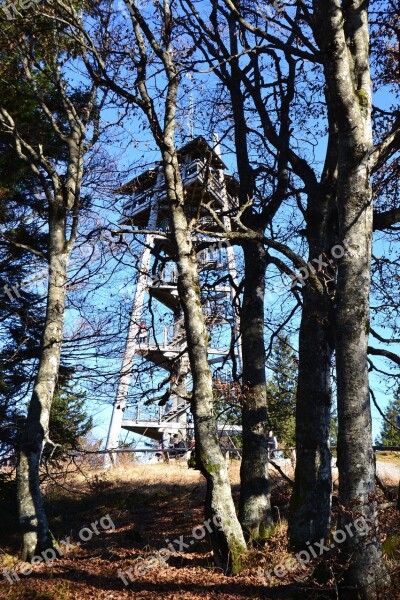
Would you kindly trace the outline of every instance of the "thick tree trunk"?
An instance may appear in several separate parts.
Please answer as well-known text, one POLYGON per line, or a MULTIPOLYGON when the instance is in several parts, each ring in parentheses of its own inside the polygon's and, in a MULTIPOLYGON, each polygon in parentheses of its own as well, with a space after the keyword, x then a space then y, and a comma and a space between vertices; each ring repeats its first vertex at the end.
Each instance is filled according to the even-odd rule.
POLYGON ((50 411, 58 375, 64 319, 68 254, 65 250, 64 227, 64 210, 61 204, 61 210, 51 209, 49 240, 49 271, 47 305, 38 371, 31 400, 29 406, 26 423, 21 442, 17 470, 17 494, 20 524, 23 536, 23 547, 22 556, 23 560, 30 560, 40 551, 53 547, 40 489, 39 470, 42 450, 48 434, 50 411))
POLYGON ((243 373, 243 384, 242 428, 243 448, 241 470, 240 521, 246 536, 255 541, 265 538, 271 533, 272 525, 268 471, 268 447, 266 381, 265 366, 264 320, 265 275, 266 263, 266 253, 261 243, 249 242, 243 245, 245 267, 244 290, 241 319, 243 373))
MULTIPOLYGON (((265 285, 266 255, 262 244, 249 242, 243 245, 245 267, 243 301, 240 321, 243 369, 242 376, 242 441, 241 486, 239 514, 241 524, 247 539, 255 541, 266 538, 271 533, 272 523, 268 471, 268 445, 264 329, 265 285)), ((240 62, 238 58, 238 31, 235 18, 229 20, 231 63, 231 75, 226 81, 230 94, 235 126, 234 130, 239 179, 239 205, 244 206, 254 195, 254 177, 249 158, 244 94, 242 90, 240 62)), ((260 217, 248 210, 245 214, 251 228, 260 217)))
POLYGON ((339 264, 337 284, 336 333, 336 345, 339 431, 338 442, 339 494, 343 508, 341 526, 350 525, 360 516, 368 523, 369 531, 352 528, 353 535, 348 534, 342 547, 349 564, 340 590, 343 598, 376 599, 378 589, 388 582, 382 557, 378 525, 375 486, 375 469, 372 445, 367 353, 369 326, 369 303, 372 226, 372 194, 368 161, 373 146, 371 120, 371 86, 369 60, 368 4, 358 1, 342 3, 337 0, 315 2, 317 37, 322 48, 326 79, 338 128, 338 178, 337 195, 340 239, 346 240, 348 250, 339 264))
POLYGON ((336 340, 339 434, 338 439, 339 497, 344 510, 342 514, 342 526, 352 522, 360 515, 365 519, 370 529, 368 536, 362 531, 346 539, 347 555, 352 557, 343 588, 343 598, 356 598, 371 599, 376 598, 377 589, 386 582, 378 528, 375 482, 375 465, 372 445, 371 422, 367 353, 369 329, 369 302, 372 223, 372 195, 365 155, 366 147, 354 148, 347 136, 343 139, 339 168, 339 217, 341 230, 346 237, 350 253, 345 256, 339 268, 337 289, 336 340))
POLYGON ((303 307, 299 339, 299 367, 296 403, 296 455, 295 484, 291 500, 289 520, 289 534, 291 546, 295 548, 305 547, 306 543, 318 541, 327 537, 330 521, 332 482, 331 469, 331 455, 329 447, 331 396, 330 374, 332 351, 330 330, 331 326, 331 318, 330 299, 307 286, 303 293, 303 307))
POLYGON ((197 455, 201 470, 207 481, 206 518, 217 518, 221 526, 214 528, 210 536, 216 565, 226 571, 235 573, 241 570, 241 561, 246 550, 246 543, 235 511, 225 459, 220 449, 217 434, 217 424, 213 409, 213 392, 212 377, 208 361, 208 337, 201 305, 199 282, 195 251, 192 244, 190 232, 183 206, 183 192, 178 161, 174 149, 163 153, 166 182, 171 209, 172 233, 177 252, 178 282, 178 291, 184 314, 190 364, 193 378, 192 411, 194 422, 197 455))
MULTIPOLYGON (((296 404, 296 456, 295 483, 291 499, 288 530, 291 548, 306 548, 307 542, 319 541, 327 538, 330 526, 332 486, 331 455, 329 444, 332 398, 331 381, 332 356, 334 347, 333 337, 333 301, 335 289, 334 273, 332 267, 328 265, 334 280, 329 284, 323 283, 320 290, 314 289, 307 280, 303 289, 303 305, 299 337, 299 365, 296 404)), ((317 190, 309 195, 307 213, 307 237, 309 245, 309 268, 318 269, 318 257, 324 257, 324 263, 330 260, 331 251, 337 240, 336 181, 337 153, 337 142, 334 124, 330 118, 330 135, 323 175, 317 190)), ((324 278, 324 273, 320 272, 321 282, 324 278)))

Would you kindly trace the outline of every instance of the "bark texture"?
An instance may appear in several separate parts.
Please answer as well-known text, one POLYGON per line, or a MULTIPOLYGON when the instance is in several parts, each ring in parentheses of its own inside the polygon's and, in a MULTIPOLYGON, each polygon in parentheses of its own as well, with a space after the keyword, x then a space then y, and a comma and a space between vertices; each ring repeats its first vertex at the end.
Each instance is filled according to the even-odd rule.
POLYGON ((193 207, 186 207, 179 164, 174 141, 176 125, 177 97, 179 85, 178 67, 174 60, 175 52, 171 40, 173 21, 169 3, 165 0, 161 13, 161 26, 164 32, 163 45, 159 44, 139 9, 135 5, 131 5, 131 14, 136 40, 142 59, 136 82, 140 97, 139 103, 148 120, 150 128, 162 154, 167 196, 170 209, 172 240, 175 246, 178 271, 178 292, 183 311, 190 364, 193 380, 193 387, 191 407, 194 423, 197 457, 201 470, 207 481, 206 514, 208 518, 216 517, 221 525, 210 534, 215 564, 226 572, 237 573, 241 568, 241 560, 246 551, 246 544, 233 501, 226 463, 219 445, 216 420, 213 410, 213 394, 212 377, 208 361, 208 336, 202 311, 196 253, 192 243, 191 232, 185 211, 193 215, 193 207), (151 52, 155 52, 160 60, 168 83, 164 103, 164 119, 161 125, 152 99, 147 88, 146 71, 148 56, 146 41, 151 47, 151 52))
POLYGON ((291 547, 299 549, 306 546, 307 542, 314 542, 326 538, 329 530, 330 520, 332 483, 331 466, 331 454, 329 446, 331 399, 331 374, 332 346, 329 331, 331 326, 330 299, 322 296, 313 289, 307 287, 303 293, 303 307, 299 339, 299 366, 296 402, 296 455, 295 484, 291 499, 289 521, 289 534, 291 547))
MULTIPOLYGON (((65 311, 67 264, 76 238, 81 201, 80 194, 83 171, 83 155, 97 140, 98 133, 95 126, 95 132, 91 140, 86 140, 86 125, 79 117, 63 86, 63 78, 57 78, 58 91, 63 99, 63 107, 70 126, 68 138, 54 125, 61 146, 67 147, 63 173, 59 173, 56 166, 42 152, 38 153, 21 137, 11 116, 2 109, 2 114, 7 117, 8 131, 12 134, 18 157, 25 161, 42 186, 47 201, 48 227, 47 259, 49 268, 46 313, 44 320, 38 369, 20 447, 17 469, 17 500, 23 539, 23 560, 29 560, 41 550, 52 547, 52 543, 40 489, 39 472, 41 455, 45 441, 49 441, 49 422, 51 406, 58 377, 65 311)), ((96 86, 92 87, 86 106, 87 117, 92 114, 96 96, 96 86)), ((39 95, 39 105, 46 115, 52 113, 39 95)), ((33 83, 32 90, 37 91, 33 83)))
POLYGON ((332 249, 339 241, 337 235, 336 187, 337 165, 337 133, 332 111, 329 111, 329 139, 325 163, 321 181, 310 185, 306 215, 307 229, 307 239, 309 246, 309 268, 316 270, 321 286, 318 290, 306 280, 303 290, 303 305, 299 337, 299 365, 296 404, 296 456, 295 483, 291 499, 288 530, 291 547, 299 549, 305 548, 307 543, 327 539, 331 517, 332 474, 331 469, 331 455, 329 444, 332 400, 331 377, 332 358, 334 347, 333 322, 333 306, 335 290, 335 269, 329 263, 332 249), (321 256, 326 266, 319 266, 318 260, 321 256))
POLYGON ((338 194, 348 201, 340 205, 340 225, 349 245, 350 254, 345 257, 339 269, 338 277, 336 323, 336 342, 338 397, 338 420, 339 424, 338 445, 339 490, 340 502, 350 512, 342 514, 343 523, 352 522, 358 514, 365 518, 371 527, 368 535, 356 535, 347 541, 348 551, 352 559, 343 590, 343 598, 375 598, 379 582, 385 581, 378 526, 375 487, 375 464, 372 446, 371 419, 368 374, 367 352, 369 329, 369 300, 372 212, 371 189, 366 165, 362 165, 365 154, 349 147, 341 153, 339 167, 343 168, 343 175, 339 176, 338 194))
POLYGON ((265 539, 271 532, 273 524, 271 512, 268 472, 267 411, 264 330, 264 309, 265 287, 266 253, 261 243, 249 242, 243 245, 245 266, 244 289, 241 323, 243 367, 242 437, 243 441, 241 470, 240 519, 244 532, 251 540, 265 539))
MULTIPOLYGON (((244 532, 247 539, 255 542, 268 537, 272 530, 273 522, 271 513, 268 465, 268 446, 264 327, 266 254, 262 244, 255 242, 247 242, 242 244, 244 259, 244 285, 240 324, 242 347, 242 443, 241 484, 239 510, 239 517, 244 532)), ((241 79, 242 74, 239 61, 238 30, 236 21, 231 14, 229 22, 230 53, 232 57, 230 64, 230 72, 225 66, 221 70, 221 77, 229 90, 235 127, 234 131, 239 180, 239 206, 246 206, 254 193, 254 176, 249 157, 247 128, 245 112, 245 103, 241 79)), ((246 224, 253 228, 258 220, 259 233, 261 237, 265 220, 252 209, 246 209, 245 214, 246 224)))
MULTIPOLYGON (((37 114, 44 127, 43 145, 34 139, 23 114, 16 110, 14 117, 5 106, 0 106, 0 128, 13 146, 18 157, 29 169, 43 195, 43 207, 48 219, 47 254, 36 248, 29 248, 33 253, 41 255, 47 262, 49 269, 46 314, 44 319, 38 368, 21 442, 17 470, 17 500, 21 527, 23 535, 23 558, 28 561, 38 552, 52 545, 39 485, 39 471, 41 455, 44 443, 49 440, 48 432, 50 411, 58 376, 64 319, 67 269, 68 260, 76 238, 81 200, 80 194, 83 175, 83 158, 97 141, 100 135, 99 123, 100 111, 97 102, 97 85, 93 84, 76 96, 68 79, 64 77, 64 69, 68 69, 64 59, 60 62, 59 57, 66 57, 65 39, 55 31, 51 41, 53 51, 52 60, 42 60, 43 44, 48 42, 45 34, 32 23, 32 30, 21 25, 22 29, 5 31, 3 35, 10 34, 10 48, 14 48, 22 69, 18 76, 29 91, 32 115, 37 114), (88 123, 92 135, 87 135, 88 123)), ((80 92, 83 83, 78 84, 80 92)))

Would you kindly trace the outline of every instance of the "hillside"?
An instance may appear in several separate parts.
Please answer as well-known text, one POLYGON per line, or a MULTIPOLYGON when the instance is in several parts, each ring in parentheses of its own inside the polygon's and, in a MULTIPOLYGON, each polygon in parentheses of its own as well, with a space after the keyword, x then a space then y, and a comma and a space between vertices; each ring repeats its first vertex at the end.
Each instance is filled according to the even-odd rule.
MULTIPOLYGON (((229 600, 244 598, 329 598, 332 587, 329 574, 321 575, 315 568, 317 560, 281 578, 260 579, 257 569, 267 570, 287 560, 285 516, 290 493, 288 484, 279 476, 272 474, 272 501, 276 530, 264 548, 251 552, 243 573, 235 577, 227 577, 215 569, 206 536, 199 527, 203 525, 204 480, 198 471, 187 469, 186 464, 152 465, 126 465, 110 472, 73 472, 62 482, 56 477, 47 483, 46 498, 52 533, 58 541, 66 540, 62 545, 64 556, 59 560, 34 565, 31 575, 23 576, 17 558, 19 539, 15 534, 9 538, 9 533, 15 526, 15 516, 8 511, 6 524, 1 533, 2 570, 6 568, 14 583, 5 578, 0 584, 0 598, 11 600, 57 600, 155 598, 180 600, 215 599, 221 596, 229 600), (163 553, 165 561, 157 560, 157 551, 167 548, 163 553), (126 572, 132 569, 131 576, 126 572)), ((381 496, 382 508, 380 512, 383 533, 388 540, 385 544, 394 581, 400 586, 400 526, 397 512, 394 507, 387 507, 387 500, 381 496)), ((239 463, 233 462, 230 467, 230 475, 236 500, 239 492, 239 463)), ((328 562, 334 572, 340 559, 339 545, 328 562)), ((392 487, 400 468, 392 464, 390 471, 392 487)), ((382 476, 388 471, 388 463, 379 463, 378 468, 382 476)), ((288 462, 282 468, 290 475, 290 466, 288 462)), ((391 591, 387 598, 395 598, 397 592, 391 591)))

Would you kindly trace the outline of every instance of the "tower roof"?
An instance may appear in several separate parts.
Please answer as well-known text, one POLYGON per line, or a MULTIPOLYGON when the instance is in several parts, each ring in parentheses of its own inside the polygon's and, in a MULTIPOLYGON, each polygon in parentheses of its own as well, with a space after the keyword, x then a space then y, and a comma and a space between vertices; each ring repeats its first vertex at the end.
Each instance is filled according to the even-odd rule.
POLYGON ((114 190, 114 194, 131 194, 139 189, 148 187, 152 187, 155 183, 157 178, 157 167, 152 168, 143 172, 131 180, 114 190))
POLYGON ((197 152, 199 157, 206 157, 211 159, 211 163, 218 168, 226 169, 226 166, 219 155, 215 150, 215 146, 210 146, 203 136, 199 136, 192 140, 185 145, 177 151, 179 158, 182 158, 187 155, 192 155, 194 159, 197 152))
MULTIPOLYGON (((181 163, 185 157, 189 155, 194 159, 199 158, 207 158, 212 166, 222 169, 226 169, 226 166, 214 148, 210 146, 203 136, 199 136, 186 144, 177 150, 178 158, 181 163)), ((155 166, 143 172, 132 179, 115 190, 114 194, 131 194, 140 189, 144 189, 152 187, 156 183, 158 169, 162 161, 155 163, 155 166)))

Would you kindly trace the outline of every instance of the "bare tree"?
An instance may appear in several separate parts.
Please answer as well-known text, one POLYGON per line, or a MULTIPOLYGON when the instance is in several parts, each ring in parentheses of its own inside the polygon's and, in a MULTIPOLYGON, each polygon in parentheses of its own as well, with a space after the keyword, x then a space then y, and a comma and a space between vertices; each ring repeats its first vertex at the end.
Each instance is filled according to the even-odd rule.
MULTIPOLYGON (((145 116, 152 135, 161 153, 171 224, 171 239, 175 247, 178 272, 178 291, 184 317, 189 357, 193 382, 191 408, 194 419, 196 450, 201 470, 207 481, 206 516, 219 518, 220 526, 210 534, 216 564, 226 571, 236 572, 240 570, 242 558, 246 550, 246 543, 236 514, 225 460, 218 444, 216 419, 213 409, 213 388, 212 377, 208 361, 208 337, 201 302, 196 250, 193 239, 193 230, 196 224, 192 209, 186 204, 175 142, 179 85, 181 74, 181 62, 190 51, 179 38, 173 10, 167 0, 155 3, 154 7, 139 9, 137 5, 126 0, 133 32, 133 42, 125 52, 127 80, 118 76, 117 61, 110 65, 105 61, 72 6, 62 6, 62 14, 70 20, 72 34, 84 50, 87 69, 96 83, 109 88, 121 99, 131 106, 139 107, 145 116), (164 88, 164 92, 159 92, 159 87, 164 88)), ((119 46, 114 61, 122 60, 119 46)), ((99 11, 99 20, 105 19, 99 11)))
POLYGON ((315 16, 314 32, 322 53, 324 70, 338 132, 338 161, 337 196, 339 231, 351 250, 343 257, 338 269, 335 316, 339 430, 338 439, 339 494, 344 509, 341 520, 346 524, 353 519, 355 514, 362 515, 372 526, 367 538, 357 535, 346 540, 347 550, 351 559, 345 582, 355 592, 347 592, 355 597, 376 598, 378 589, 387 583, 380 545, 375 488, 375 467, 372 446, 367 354, 370 314, 369 305, 371 249, 373 222, 372 189, 370 173, 376 162, 377 149, 373 145, 371 110, 371 78, 369 56, 368 6, 360 2, 339 2, 335 0, 327 0, 313 5, 315 16))
MULTIPOLYGON (((291 169, 289 187, 295 194, 294 181, 299 180, 304 184, 297 191, 297 202, 307 227, 300 232, 308 242, 309 258, 302 277, 303 307, 299 343, 299 372, 297 402, 296 434, 298 455, 295 486, 292 498, 289 531, 292 545, 299 546, 327 535, 330 522, 331 478, 329 439, 331 396, 330 368, 335 342, 336 273, 339 260, 330 260, 331 250, 348 242, 345 228, 339 228, 337 201, 339 185, 338 177, 342 143, 333 89, 329 84, 325 89, 327 48, 326 36, 320 27, 325 21, 306 2, 278 11, 272 11, 268 19, 259 6, 225 0, 221 5, 213 2, 209 20, 214 27, 201 25, 205 36, 203 52, 220 59, 212 66, 218 76, 225 63, 234 65, 236 57, 240 57, 242 68, 236 71, 236 78, 240 78, 259 118, 264 137, 291 169), (315 101, 325 105, 328 137, 324 164, 321 173, 304 158, 304 148, 294 148, 293 128, 284 129, 285 119, 292 123, 294 115, 289 102, 291 88, 297 99, 298 127, 311 137, 312 131, 308 124, 307 113, 313 110, 313 97, 307 95, 303 105, 300 101, 304 70, 304 62, 308 63, 307 80, 314 72, 313 93, 319 93, 315 101), (278 83, 281 62, 286 61, 283 80, 288 89, 285 102, 282 83, 275 95, 282 97, 278 118, 275 123, 269 110, 269 89, 275 87, 274 78, 264 74, 267 70, 261 59, 264 54, 272 57, 271 63, 276 66, 278 83), (229 21, 229 15, 235 15, 240 27, 235 38, 242 40, 235 52, 226 52, 216 26, 219 9, 229 21), (244 67, 244 58, 249 55, 249 63, 244 67), (216 53, 213 44, 222 52, 216 53), (302 196, 308 200, 303 206, 302 196), (320 67, 325 65, 325 74, 320 67)), ((395 121, 393 128, 371 152, 374 157, 370 168, 375 171, 398 146, 398 127, 395 121)), ((277 249, 296 263, 299 255, 291 257, 287 247, 264 240, 269 247, 277 249)), ((398 211, 394 209, 385 213, 387 227, 398 219, 398 211)), ((252 121, 242 119, 242 123, 236 122, 235 128, 250 130, 252 121)), ((378 213, 374 219, 383 226, 384 216, 378 213)), ((359 101, 363 103, 361 90, 359 101)))
MULTIPOLYGON (((196 32, 196 37, 201 40, 200 49, 207 63, 229 92, 242 205, 247 207, 242 220, 244 228, 262 236, 266 230, 274 231, 274 220, 288 198, 293 197, 306 224, 303 234, 308 243, 309 252, 308 263, 327 252, 337 241, 335 198, 336 132, 334 122, 330 119, 328 151, 323 173, 319 181, 317 174, 294 145, 291 126, 297 89, 303 82, 300 68, 303 61, 317 62, 316 51, 308 40, 304 47, 292 43, 299 24, 299 14, 289 26, 287 35, 269 33, 275 28, 280 33, 280 20, 277 15, 268 20, 269 28, 264 27, 257 8, 247 3, 211 2, 209 19, 198 13, 191 0, 184 0, 190 25, 196 32), (301 195, 307 196, 306 209, 302 205, 301 195), (220 33, 225 30, 229 32, 227 42, 220 33), (254 153, 260 162, 255 164, 254 153), (266 76, 267 65, 271 72, 266 76)), ((326 274, 321 267, 316 266, 309 279, 302 279, 303 307, 299 346, 299 379, 297 391, 297 451, 298 457, 290 520, 290 537, 294 546, 326 536, 330 521, 331 489, 331 457, 329 449, 329 437, 331 398, 330 373, 333 344, 331 327, 332 301, 332 286, 325 286, 326 274)), ((243 451, 241 501, 242 525, 255 538, 267 534, 271 524, 269 509, 266 446, 266 431, 261 433, 266 414, 264 349, 265 273, 268 265, 273 264, 293 277, 293 272, 277 256, 272 256, 267 249, 276 250, 308 274, 311 270, 286 243, 274 244, 273 240, 264 238, 261 244, 253 242, 243 244, 245 259, 244 297, 242 311, 244 405, 243 410, 243 451)))
MULTIPOLYGON (((42 192, 43 213, 47 214, 48 234, 47 251, 38 253, 48 266, 48 281, 46 315, 44 320, 38 368, 21 443, 17 473, 19 517, 23 535, 23 560, 29 560, 40 551, 53 546, 43 505, 39 481, 39 468, 43 446, 48 440, 49 415, 58 375, 64 319, 68 260, 76 239, 79 213, 83 205, 81 189, 84 172, 84 157, 93 147, 99 135, 98 120, 102 100, 98 98, 98 86, 92 83, 72 91, 62 69, 74 53, 73 49, 66 50, 61 27, 46 28, 40 20, 30 15, 30 19, 12 23, 3 21, 1 25, 2 43, 7 50, 9 70, 1 75, 10 87, 14 86, 16 73, 19 68, 18 79, 23 81, 23 85, 33 108, 51 132, 51 140, 43 143, 32 135, 17 104, 12 105, 5 99, 0 107, 0 127, 10 145, 35 176, 42 192), (57 143, 62 151, 54 152, 52 143, 57 143)), ((37 254, 38 250, 28 244, 26 248, 37 254)))

